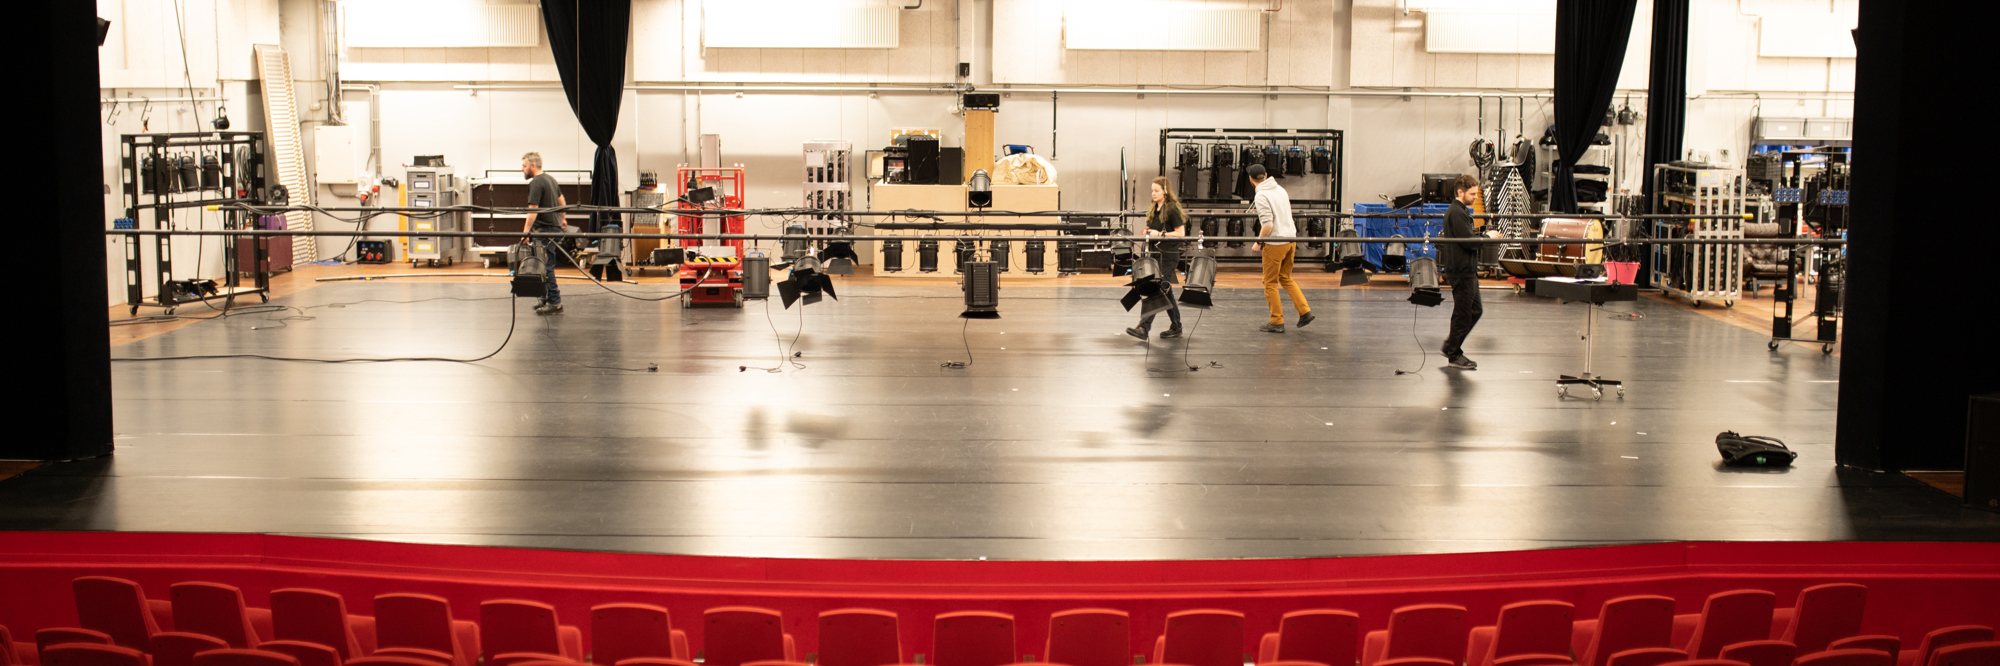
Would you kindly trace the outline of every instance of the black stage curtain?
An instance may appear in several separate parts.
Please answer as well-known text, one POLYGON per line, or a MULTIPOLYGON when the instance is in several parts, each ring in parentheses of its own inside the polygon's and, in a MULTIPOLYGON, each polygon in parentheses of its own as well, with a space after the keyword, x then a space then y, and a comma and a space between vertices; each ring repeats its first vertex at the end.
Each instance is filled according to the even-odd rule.
POLYGON ((1648 207, 1652 201, 1654 165, 1679 159, 1683 146, 1686 116, 1687 51, 1689 32, 1690 0, 1654 0, 1653 26, 1648 89, 1647 118, 1642 188, 1648 207))
POLYGON ((1560 158, 1551 165, 1551 205, 1558 212, 1578 212, 1578 203, 1572 166, 1581 158, 1602 126, 1603 117, 1610 104, 1623 62, 1637 0, 1558 0, 1554 66, 1555 130, 1560 158))
MULTIPOLYGON (((631 6, 630 0, 541 0, 542 17, 568 100, 586 134, 596 144, 590 205, 617 206, 619 193, 616 153, 611 145, 622 100, 631 6)), ((617 224, 616 215, 593 213, 590 232, 606 224, 617 224)))

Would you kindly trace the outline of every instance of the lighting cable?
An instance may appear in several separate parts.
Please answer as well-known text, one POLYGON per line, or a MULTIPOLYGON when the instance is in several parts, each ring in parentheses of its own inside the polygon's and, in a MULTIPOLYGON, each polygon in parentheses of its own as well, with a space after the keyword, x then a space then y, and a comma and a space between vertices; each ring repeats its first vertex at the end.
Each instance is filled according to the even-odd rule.
POLYGON ((962 327, 962 342, 965 346, 967 360, 962 362, 953 360, 944 361, 939 366, 943 368, 954 369, 965 369, 971 367, 974 361, 972 352, 969 345, 969 328, 970 318, 966 318, 962 327))
POLYGON ((1418 312, 1418 306, 1412 303, 1412 338, 1419 350, 1420 356, 1420 363, 1417 369, 1408 371, 1400 369, 1395 370, 1395 375, 1416 374, 1421 372, 1427 362, 1428 353, 1424 348, 1417 334, 1418 312))
POLYGON ((283 357, 258 354, 230 354, 188 355, 157 357, 112 357, 113 362, 159 361, 249 358, 288 362, 302 362, 336 364, 360 363, 413 362, 424 361, 458 363, 477 363, 494 357, 508 346, 515 331, 518 320, 518 306, 520 298, 509 298, 512 302, 510 309, 510 324, 506 336, 497 348, 485 355, 469 359, 460 359, 437 357, 405 357, 328 359, 297 357, 283 357))

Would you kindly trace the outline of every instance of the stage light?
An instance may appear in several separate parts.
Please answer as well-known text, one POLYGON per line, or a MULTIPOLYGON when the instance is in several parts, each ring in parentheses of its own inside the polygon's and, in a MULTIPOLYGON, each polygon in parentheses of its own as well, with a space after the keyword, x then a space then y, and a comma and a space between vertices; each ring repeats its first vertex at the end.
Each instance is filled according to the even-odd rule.
POLYGON ((831 279, 825 274, 816 257, 805 256, 790 264, 790 274, 787 280, 775 284, 787 309, 800 300, 806 305, 821 301, 822 294, 837 298, 831 279))
POLYGON ((1190 258, 1190 265, 1183 290, 1179 299, 1180 303, 1193 307, 1207 308, 1212 306, 1212 294, 1218 266, 1214 257, 1202 253, 1190 258))
POLYGON ((787 262, 793 262, 806 255, 810 250, 809 244, 810 240, 806 237, 807 231, 803 224, 793 223, 785 227, 783 234, 787 237, 782 242, 781 258, 787 262))
POLYGON ((900 272, 902 268, 903 243, 899 240, 883 241, 884 263, 884 269, 888 272, 900 272))
POLYGON ((996 239, 990 242, 988 255, 990 260, 996 264, 999 272, 1004 273, 1009 270, 1010 254, 1010 241, 996 239))
POLYGON ((918 242, 919 266, 920 272, 931 273, 938 272, 938 240, 923 240, 918 242))
POLYGON ((513 270, 511 289, 512 294, 517 297, 546 298, 547 291, 546 260, 537 246, 526 243, 513 245, 509 249, 509 263, 513 270))
POLYGON ((974 241, 964 240, 955 241, 954 249, 955 261, 955 272, 960 273, 964 273, 965 264, 973 260, 976 247, 974 241))
POLYGON ((1118 244, 1111 247, 1111 265, 1110 270, 1113 277, 1123 276, 1134 273, 1135 265, 1133 250, 1127 244, 1118 244))
POLYGON ((771 284, 770 275, 771 261, 768 256, 760 252, 751 254, 742 260, 743 271, 742 282, 744 299, 749 300, 760 300, 769 298, 771 284))
POLYGON ((1001 317, 997 312, 999 283, 999 274, 998 267, 993 261, 976 261, 966 263, 963 284, 966 309, 959 316, 969 319, 996 319, 1001 317))
POLYGON ((1046 241, 1028 241, 1025 250, 1026 255, 1025 270, 1031 274, 1039 274, 1043 272, 1045 263, 1046 241))
POLYGON ((1158 259, 1146 255, 1132 261, 1130 272, 1132 280, 1125 285, 1133 288, 1119 300, 1128 312, 1136 305, 1140 306, 1141 316, 1156 314, 1170 308, 1172 304, 1167 294, 1170 290, 1162 276, 1158 259))
POLYGON ((1442 302, 1435 259, 1422 257, 1410 261, 1409 274, 1412 287, 1412 292, 1408 299, 1411 303, 1428 307, 1434 307, 1442 302))
POLYGON ((1058 274, 1074 274, 1080 272, 1080 246, 1078 241, 1058 241, 1057 247, 1058 259, 1058 274))
POLYGON ((817 254, 817 258, 829 275, 852 275, 854 271, 854 266, 860 259, 854 250, 852 242, 844 241, 827 241, 824 247, 817 254))
MULTIPOLYGON (((1364 247, 1360 242, 1342 241, 1336 243, 1333 249, 1336 261, 1343 268, 1339 285, 1343 287, 1362 285, 1368 283, 1368 276, 1363 266, 1365 255, 1364 247)), ((1334 236, 1341 238, 1358 238, 1359 234, 1353 227, 1352 222, 1347 222, 1334 236)))
POLYGON ((993 195, 990 189, 991 185, 991 179, 986 169, 975 170, 968 182, 967 203, 971 208, 982 209, 992 206, 993 195))
MULTIPOLYGON (((597 241, 598 252, 592 257, 589 269, 593 276, 601 280, 607 280, 615 282, 622 281, 622 273, 620 263, 623 247, 623 238, 602 238, 597 241)), ((610 224, 601 227, 600 233, 621 233, 622 225, 610 224)))

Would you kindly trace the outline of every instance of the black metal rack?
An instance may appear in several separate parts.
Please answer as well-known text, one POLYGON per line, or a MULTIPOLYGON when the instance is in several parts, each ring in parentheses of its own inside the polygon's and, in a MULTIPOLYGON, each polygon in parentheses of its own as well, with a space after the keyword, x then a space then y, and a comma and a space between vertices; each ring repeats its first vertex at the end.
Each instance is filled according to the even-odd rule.
MULTIPOLYGON (((1302 174, 1285 173, 1277 175, 1292 193, 1293 209, 1321 208, 1337 211, 1340 207, 1344 165, 1343 150, 1344 131, 1328 129, 1247 129, 1165 128, 1160 132, 1159 175, 1173 178, 1179 170, 1177 162, 1170 171, 1169 159, 1179 155, 1179 144, 1186 143, 1198 146, 1202 161, 1197 167, 1206 173, 1214 167, 1210 161, 1212 145, 1244 142, 1262 148, 1276 146, 1282 150, 1295 146, 1306 149, 1306 168, 1302 174), (1331 163, 1324 173, 1313 170, 1311 148, 1325 147, 1331 151, 1331 163), (1317 187, 1301 186, 1294 183, 1324 183, 1317 187)), ((1247 205, 1249 197, 1237 197, 1233 188, 1228 197, 1198 196, 1186 191, 1178 193, 1185 207, 1247 205)), ((1213 193, 1212 177, 1198 178, 1205 195, 1213 193)), ((1231 182, 1241 180, 1242 163, 1232 163, 1229 168, 1236 170, 1231 182)))
MULTIPOLYGON (((1185 210, 1192 214, 1211 214, 1190 219, 1189 235, 1228 236, 1257 235, 1257 221, 1248 208, 1252 194, 1243 171, 1250 158, 1267 167, 1287 190, 1294 212, 1322 211, 1338 212, 1342 205, 1341 193, 1344 174, 1344 131, 1331 129, 1257 129, 1167 128, 1160 131, 1159 174, 1178 184, 1175 188, 1185 210)), ((1332 219, 1306 216, 1297 220, 1301 235, 1328 236, 1339 230, 1332 219)), ((1258 260, 1242 242, 1228 243, 1228 249, 1216 248, 1218 260, 1258 260)), ((1330 260, 1333 254, 1329 243, 1303 246, 1300 259, 1330 260)))
MULTIPOLYGON (((264 173, 268 162, 265 137, 261 132, 202 132, 122 134, 120 159, 123 217, 133 228, 158 230, 172 225, 172 211, 238 203, 263 203, 269 200, 264 173)), ((264 270, 252 270, 252 285, 243 286, 234 236, 222 238, 225 274, 222 285, 208 293, 193 290, 177 293, 172 287, 172 253, 168 236, 154 236, 154 264, 159 292, 149 297, 144 292, 144 251, 138 234, 125 235, 126 288, 131 313, 136 314, 140 307, 162 307, 170 315, 179 304, 252 295, 268 301, 269 275, 264 270)), ((224 230, 250 229, 256 221, 241 211, 222 209, 224 230)), ((255 242, 255 269, 268 265, 268 242, 255 242)))

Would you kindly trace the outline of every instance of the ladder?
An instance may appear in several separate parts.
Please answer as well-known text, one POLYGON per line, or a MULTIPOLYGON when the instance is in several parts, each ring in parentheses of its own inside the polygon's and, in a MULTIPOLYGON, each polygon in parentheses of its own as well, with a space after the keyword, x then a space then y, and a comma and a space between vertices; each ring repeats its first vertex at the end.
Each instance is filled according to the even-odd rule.
MULTIPOLYGON (((300 128, 297 98, 295 93, 287 54, 281 47, 270 45, 256 45, 255 49, 270 141, 271 175, 287 192, 289 205, 312 205, 312 190, 307 182, 305 158, 300 128)), ((293 266, 317 260, 316 238, 311 236, 293 236, 293 266)), ((313 230, 313 214, 305 211, 285 212, 287 230, 308 231, 313 230)))

